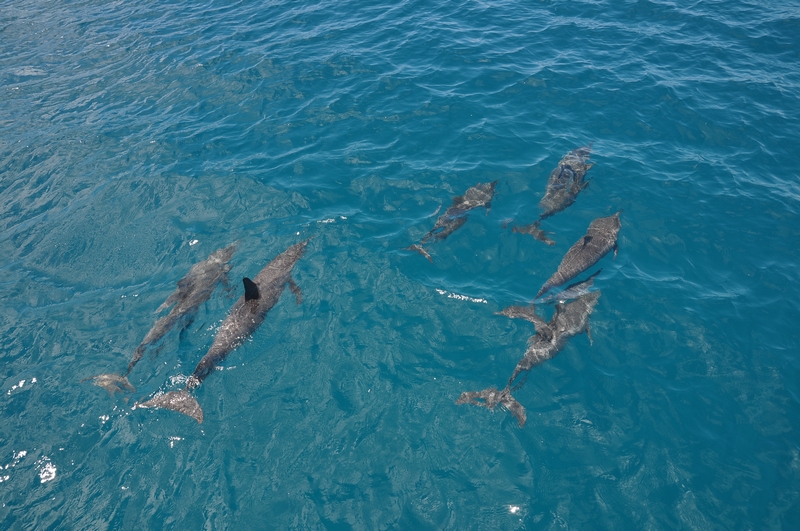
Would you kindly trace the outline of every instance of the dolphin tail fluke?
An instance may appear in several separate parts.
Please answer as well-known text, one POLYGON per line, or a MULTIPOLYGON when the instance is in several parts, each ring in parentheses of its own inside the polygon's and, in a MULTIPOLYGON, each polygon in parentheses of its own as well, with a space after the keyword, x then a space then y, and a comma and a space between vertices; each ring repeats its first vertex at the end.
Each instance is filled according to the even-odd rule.
POLYGON ((94 385, 106 389, 112 397, 117 392, 131 392, 135 391, 135 387, 131 385, 126 376, 110 373, 108 374, 100 374, 83 379, 81 382, 91 380, 94 385))
POLYGON ((503 405, 518 421, 520 427, 524 426, 526 419, 526 413, 524 408, 511 394, 509 386, 499 392, 494 386, 478 392, 473 391, 469 392, 463 392, 456 402, 458 405, 467 403, 488 408, 492 410, 498 405, 503 405))
POLYGON ((502 315, 511 318, 521 318, 527 320, 535 325, 538 329, 547 327, 547 322, 540 318, 535 312, 535 306, 532 304, 528 306, 510 306, 499 312, 496 312, 497 315, 502 315))
POLYGON ((156 396, 148 401, 136 404, 135 407, 148 408, 161 408, 170 409, 186 415, 193 418, 199 423, 203 423, 203 411, 196 399, 186 390, 165 393, 156 396))
POLYGON ((409 247, 405 249, 410 250, 418 252, 428 259, 432 264, 433 262, 431 255, 419 244, 414 244, 409 247))

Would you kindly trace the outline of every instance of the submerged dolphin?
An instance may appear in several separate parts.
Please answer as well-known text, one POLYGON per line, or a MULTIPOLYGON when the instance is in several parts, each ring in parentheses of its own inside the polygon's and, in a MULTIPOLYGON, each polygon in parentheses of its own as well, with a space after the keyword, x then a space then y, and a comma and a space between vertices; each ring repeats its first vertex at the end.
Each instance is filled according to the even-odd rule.
POLYGON ((588 186, 589 182, 585 180, 585 175, 593 165, 587 162, 590 156, 592 144, 572 150, 566 154, 551 173, 546 188, 545 195, 538 205, 543 212, 539 219, 544 219, 561 211, 574 203, 579 193, 588 186))
POLYGON ((525 226, 519 227, 515 226, 512 228, 512 232, 519 233, 524 233, 529 234, 536 239, 545 243, 551 246, 555 245, 556 242, 547 237, 547 233, 543 230, 539 228, 541 220, 538 220, 532 224, 525 226))
POLYGON ((557 270, 545 283, 535 297, 538 298, 551 289, 572 279, 596 263, 612 249, 617 250, 617 239, 621 224, 619 212, 611 216, 595 219, 589 226, 585 235, 569 249, 559 265, 557 270))
POLYGON ((456 403, 461 404, 468 403, 493 409, 498 405, 502 405, 512 413, 518 421, 520 426, 525 426, 526 414, 524 407, 510 394, 523 385, 525 380, 513 385, 519 375, 535 366, 556 356, 571 338, 585 331, 591 340, 591 336, 588 319, 601 294, 599 290, 579 296, 576 300, 565 304, 561 303, 556 305, 555 312, 550 321, 546 322, 535 314, 533 305, 525 307, 511 306, 498 313, 513 318, 523 318, 535 324, 537 333, 528 340, 528 347, 523 357, 518 363, 504 389, 500 390, 493 387, 477 392, 463 392, 456 403))
POLYGON ((221 325, 210 348, 201 360, 188 380, 185 389, 158 395, 148 401, 136 404, 136 407, 151 408, 167 408, 187 415, 202 423, 203 419, 203 412, 199 404, 189 391, 199 386, 202 382, 230 353, 244 342, 260 326, 270 309, 274 307, 287 284, 295 295, 298 305, 302 302, 301 290, 292 279, 291 272, 297 261, 303 256, 308 240, 290 247, 274 259, 261 270, 252 281, 248 278, 243 279, 245 294, 238 299, 221 325))
POLYGON ((93 376, 84 380, 92 380, 95 385, 105 388, 111 394, 123 390, 132 391, 136 390, 126 378, 141 359, 147 349, 157 343, 180 321, 186 327, 202 303, 209 299, 215 288, 221 282, 227 285, 230 267, 229 263, 236 248, 236 242, 211 254, 207 259, 192 266, 190 270, 178 283, 178 287, 155 312, 158 313, 174 304, 170 312, 165 316, 157 320, 135 351, 124 375, 110 373, 93 376))
POLYGON ((547 237, 545 232, 540 229, 539 225, 541 221, 565 209, 574 203, 579 193, 588 186, 589 182, 585 180, 585 175, 593 165, 587 162, 591 152, 591 144, 570 151, 559 161, 558 165, 550 174, 545 193, 539 204, 539 208, 542 212, 539 218, 535 223, 521 227, 513 227, 513 232, 526 233, 531 234, 534 238, 552 246, 556 243, 547 237))
POLYGON ((419 244, 412 245, 407 249, 417 251, 432 262, 430 254, 425 250, 424 246, 435 241, 443 240, 463 225, 466 221, 468 211, 485 206, 487 215, 490 210, 492 199, 495 193, 495 188, 498 181, 488 183, 479 183, 467 190, 463 196, 456 196, 451 205, 437 220, 435 225, 421 240, 419 244))
POLYGON ((543 304, 554 302, 554 301, 563 302, 576 299, 583 295, 589 293, 594 281, 594 279, 602 270, 602 268, 582 281, 571 284, 562 291, 555 294, 549 294, 545 297, 543 297, 538 301, 543 304))

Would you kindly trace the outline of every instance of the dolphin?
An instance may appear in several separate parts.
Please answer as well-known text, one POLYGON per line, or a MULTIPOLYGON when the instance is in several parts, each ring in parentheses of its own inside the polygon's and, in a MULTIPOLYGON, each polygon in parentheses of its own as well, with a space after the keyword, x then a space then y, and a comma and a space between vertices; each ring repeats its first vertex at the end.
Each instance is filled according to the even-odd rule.
POLYGON ((591 222, 586 234, 569 249, 559 265, 557 270, 545 283, 536 295, 537 299, 552 288, 560 285, 574 278, 596 263, 610 251, 614 249, 616 258, 617 250, 617 239, 621 224, 619 212, 611 216, 597 219, 591 222))
POLYGON ((485 207, 487 216, 491 208, 491 202, 495 192, 497 181, 489 183, 479 183, 467 190, 464 195, 454 197, 451 206, 437 220, 434 226, 421 240, 419 244, 414 244, 406 249, 418 252, 432 262, 430 254, 425 250, 424 246, 439 240, 444 240, 467 221, 467 213, 476 208, 485 207))
POLYGON ((150 408, 167 408, 187 415, 202 423, 203 419, 203 410, 189 391, 199 386, 229 354, 251 336, 262 323, 270 309, 276 305, 287 283, 295 296, 298 304, 302 303, 302 293, 292 278, 291 273, 295 264, 303 256, 309 239, 290 247, 267 264, 252 280, 248 278, 243 279, 245 293, 235 303, 220 327, 211 346, 196 367, 183 390, 160 394, 145 402, 138 403, 133 407, 150 408))
POLYGON ((556 242, 548 238, 547 233, 543 230, 539 228, 541 220, 538 220, 534 223, 526 226, 520 227, 515 226, 512 228, 512 232, 519 233, 526 233, 531 235, 536 239, 545 243, 551 246, 555 245, 556 242))
POLYGON ((227 286, 228 280, 229 264, 236 247, 235 243, 212 253, 205 261, 194 264, 189 271, 178 283, 178 287, 154 313, 159 313, 174 304, 170 312, 165 316, 158 319, 134 352, 124 375, 114 374, 101 374, 84 379, 83 381, 92 380, 94 384, 104 388, 112 395, 116 392, 135 390, 127 378, 135 366, 141 359, 148 348, 156 344, 180 321, 185 329, 202 303, 208 300, 216 287, 221 282, 227 286))
POLYGON ((574 149, 566 154, 559 162, 557 167, 551 173, 546 188, 545 195, 538 205, 542 211, 540 219, 545 219, 563 210, 574 203, 579 193, 588 186, 589 182, 584 179, 586 174, 593 164, 587 162, 590 156, 592 144, 574 149))
POLYGON ((579 193, 588 186, 589 182, 585 180, 585 175, 593 165, 587 162, 591 152, 591 144, 570 151, 559 161, 558 165, 550 174, 544 196, 539 203, 539 207, 542 212, 539 218, 535 223, 521 227, 513 227, 513 232, 532 234, 534 238, 552 246, 556 243, 547 237, 545 232, 538 228, 541 221, 565 209, 574 203, 579 193))
POLYGON ((520 374, 556 356, 564 347, 569 339, 585 331, 592 342, 588 319, 601 294, 599 290, 579 296, 575 301, 567 303, 558 303, 555 308, 555 312, 550 321, 546 322, 535 314, 535 306, 510 306, 497 314, 513 318, 523 318, 535 324, 536 334, 529 338, 527 350, 515 368, 504 389, 500 390, 490 387, 482 391, 463 392, 456 403, 461 404, 468 403, 492 409, 501 404, 512 413, 522 428, 526 421, 526 413, 524 407, 511 395, 511 391, 519 388, 525 383, 525 379, 514 385, 515 381, 520 374))

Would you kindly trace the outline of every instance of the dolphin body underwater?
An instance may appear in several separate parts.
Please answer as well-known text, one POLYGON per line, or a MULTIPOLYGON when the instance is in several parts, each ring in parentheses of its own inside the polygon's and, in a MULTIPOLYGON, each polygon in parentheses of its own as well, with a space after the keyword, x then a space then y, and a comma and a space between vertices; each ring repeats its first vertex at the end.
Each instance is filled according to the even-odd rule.
POLYGON ((579 193, 588 186, 589 182, 585 180, 585 175, 594 164, 588 162, 591 152, 591 143, 590 145, 574 149, 566 154, 559 162, 557 167, 551 173, 546 188, 545 196, 541 199, 539 206, 542 211, 540 219, 545 219, 565 209, 574 203, 579 193))
POLYGON ((463 392, 456 403, 478 405, 492 410, 498 405, 502 405, 512 413, 522 428, 526 421, 526 413, 524 407, 511 395, 511 391, 519 388, 524 384, 525 379, 513 386, 514 382, 520 374, 556 356, 564 347, 569 339, 585 331, 591 340, 589 318, 601 294, 599 290, 585 293, 568 303, 558 303, 555 308, 555 313, 548 323, 536 315, 534 306, 510 306, 497 314, 513 318, 523 318, 535 324, 536 334, 529 338, 526 352, 515 368, 504 389, 500 390, 493 387, 480 391, 463 392))
POLYGON ((521 227, 513 227, 513 232, 532 234, 534 238, 552 246, 556 243, 547 237, 539 227, 541 221, 565 209, 574 203, 580 192, 588 186, 589 181, 585 180, 586 173, 594 164, 588 162, 591 151, 591 144, 570 151, 560 160, 556 168, 552 170, 547 183, 545 194, 539 203, 541 214, 537 221, 529 225, 521 227))
POLYGON ((548 295, 538 299, 539 303, 545 304, 555 302, 564 302, 576 299, 585 294, 589 293, 594 282, 594 278, 603 270, 601 269, 591 275, 585 280, 571 284, 560 292, 554 294, 550 292, 548 295))
POLYGON ((586 234, 568 250, 554 274, 544 284, 536 295, 537 299, 553 288, 571 280, 595 264, 610 251, 614 249, 616 258, 618 233, 621 228, 620 211, 611 216, 596 219, 590 223, 586 234))
POLYGON ((183 390, 160 394, 145 402, 137 403, 134 407, 149 408, 164 408, 173 410, 192 417, 199 423, 203 423, 203 411, 199 404, 189 391, 199 386, 207 376, 213 372, 215 367, 257 330, 270 310, 276 305, 287 283, 295 295, 298 305, 302 302, 301 290, 292 279, 291 274, 293 267, 303 255, 309 239, 290 247, 271 261, 251 281, 248 277, 243 279, 245 294, 238 299, 217 332, 212 345, 196 367, 183 390))
POLYGON ((170 312, 165 316, 157 320, 134 352, 124 375, 110 373, 93 376, 84 380, 92 380, 94 385, 105 388, 112 396, 115 392, 136 390, 128 381, 128 376, 147 350, 156 344, 180 322, 184 329, 189 325, 200 306, 209 299, 219 282, 227 285, 231 259, 236 247, 235 243, 212 253, 205 261, 194 264, 189 271, 178 283, 178 287, 154 313, 158 313, 174 304, 170 312))
POLYGON ((425 250, 424 246, 439 240, 443 240, 464 224, 467 220, 467 213, 476 208, 485 207, 487 215, 491 208, 491 202, 495 192, 497 181, 489 183, 479 183, 467 190, 464 195, 454 197, 451 206, 438 219, 434 226, 421 240, 419 244, 414 244, 406 249, 417 251, 432 262, 430 254, 425 250))

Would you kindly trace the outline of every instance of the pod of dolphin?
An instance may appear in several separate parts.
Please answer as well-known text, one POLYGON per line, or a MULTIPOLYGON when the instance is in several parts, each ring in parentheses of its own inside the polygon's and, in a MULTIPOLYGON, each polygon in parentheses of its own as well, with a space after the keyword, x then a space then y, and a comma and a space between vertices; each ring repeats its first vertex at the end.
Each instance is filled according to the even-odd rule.
MULTIPOLYGON (((556 356, 573 336, 586 332, 591 342, 589 318, 601 295, 600 291, 591 289, 600 269, 584 280, 570 285, 555 295, 549 292, 584 273, 613 249, 616 258, 618 234, 622 224, 618 213, 592 221, 583 237, 570 247, 554 274, 543 284, 532 303, 526 306, 511 306, 497 313, 508 317, 525 319, 535 325, 535 334, 529 338, 527 349, 502 390, 490 387, 482 391, 463 392, 456 403, 468 403, 492 409, 499 405, 505 407, 523 427, 526 421, 525 408, 510 394, 525 383, 529 371, 535 366, 556 356), (543 304, 556 301, 554 314, 548 322, 538 316, 535 304, 543 304)), ((300 305, 303 293, 291 277, 293 268, 305 252, 309 239, 288 248, 266 265, 253 279, 243 278, 244 294, 236 301, 218 330, 211 346, 198 364, 182 390, 157 394, 148 400, 136 403, 134 408, 167 408, 184 414, 202 423, 204 417, 202 408, 192 394, 192 390, 199 386, 227 356, 256 331, 288 285, 300 305)), ((165 336, 173 329, 186 329, 191 323, 199 307, 208 300, 219 284, 227 285, 231 259, 236 247, 235 243, 213 253, 205 260, 194 265, 178 283, 178 287, 155 312, 159 313, 172 305, 169 314, 157 320, 135 351, 124 374, 105 373, 86 378, 111 393, 135 390, 128 380, 130 373, 148 350, 158 351, 165 336)), ((551 246, 556 245, 539 226, 542 221, 572 205, 581 191, 589 185, 585 175, 594 164, 587 163, 592 149, 590 145, 572 150, 564 156, 549 177, 544 196, 539 204, 541 215, 534 223, 523 227, 512 227, 513 232, 527 234, 551 246)), ((497 181, 489 183, 479 183, 467 190, 464 195, 455 197, 451 205, 419 242, 408 247, 434 262, 426 247, 443 240, 466 223, 470 211, 482 207, 489 213, 497 181)))

